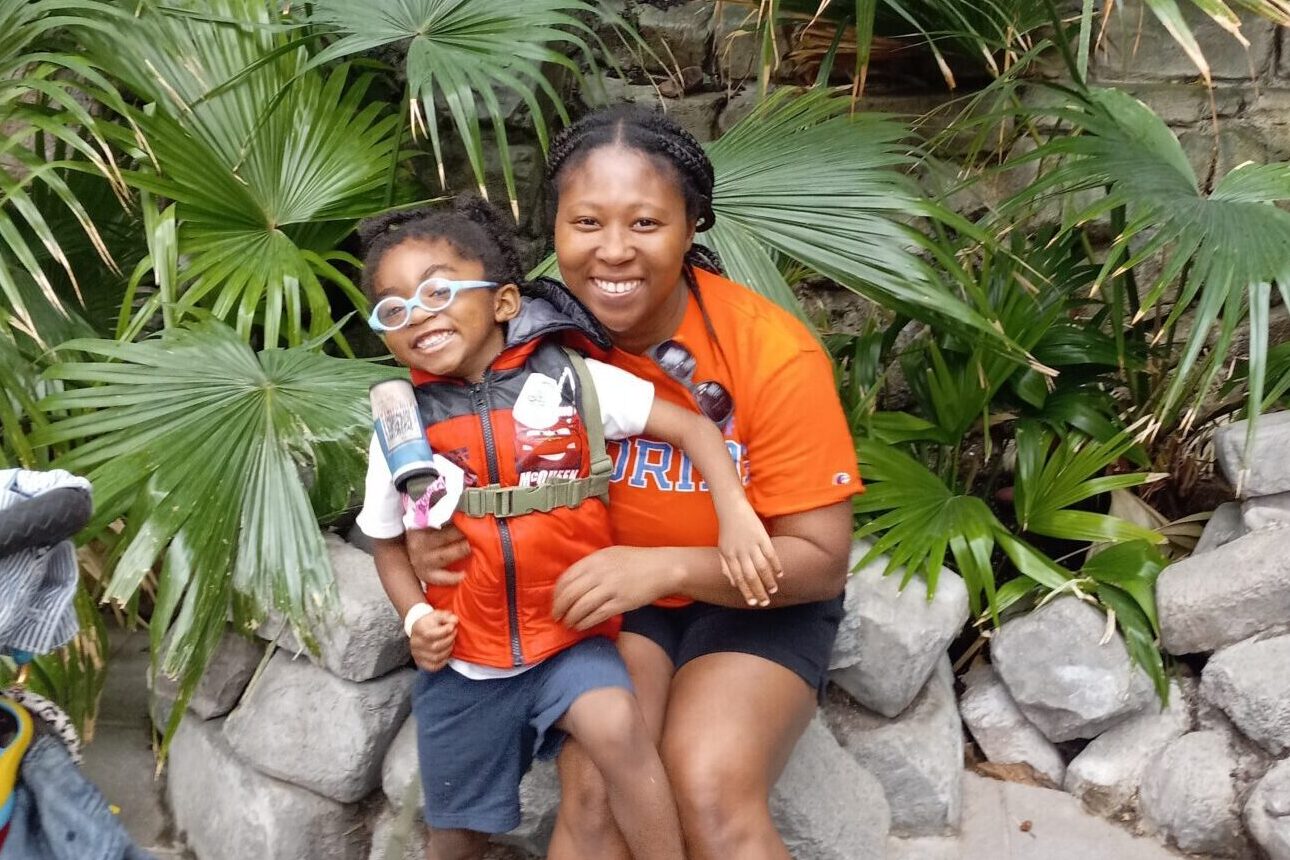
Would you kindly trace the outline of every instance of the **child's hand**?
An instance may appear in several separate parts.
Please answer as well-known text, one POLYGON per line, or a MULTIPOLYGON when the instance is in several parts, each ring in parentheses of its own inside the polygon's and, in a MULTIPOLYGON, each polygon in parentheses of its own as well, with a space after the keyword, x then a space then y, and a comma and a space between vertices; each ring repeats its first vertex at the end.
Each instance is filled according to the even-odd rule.
POLYGON ((766 529, 750 505, 745 501, 720 517, 719 549, 723 573, 734 587, 738 588, 749 605, 768 606, 770 601, 769 595, 778 592, 777 580, 784 575, 779 559, 766 529))
POLYGON ((452 613, 440 610, 435 610, 418 620, 413 626, 410 641, 411 654, 417 666, 426 671, 433 672, 442 669, 450 658, 454 642, 458 620, 452 613))

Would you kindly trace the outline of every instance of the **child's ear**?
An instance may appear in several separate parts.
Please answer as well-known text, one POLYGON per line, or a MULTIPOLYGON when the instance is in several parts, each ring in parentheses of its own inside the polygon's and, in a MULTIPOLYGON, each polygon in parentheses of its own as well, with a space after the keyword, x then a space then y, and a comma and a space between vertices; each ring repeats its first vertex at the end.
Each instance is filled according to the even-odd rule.
POLYGON ((520 294, 518 286, 512 282, 501 286, 495 290, 494 297, 495 321, 501 323, 511 320, 518 314, 520 307, 520 294))

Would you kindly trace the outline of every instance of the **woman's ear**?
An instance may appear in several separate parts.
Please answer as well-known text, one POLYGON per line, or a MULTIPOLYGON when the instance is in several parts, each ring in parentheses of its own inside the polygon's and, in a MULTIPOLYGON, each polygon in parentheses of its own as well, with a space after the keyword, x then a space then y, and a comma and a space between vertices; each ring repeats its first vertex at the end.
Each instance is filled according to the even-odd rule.
POLYGON ((494 305, 495 321, 502 324, 512 319, 518 314, 520 307, 520 294, 518 286, 513 283, 507 283, 497 288, 494 293, 494 305))

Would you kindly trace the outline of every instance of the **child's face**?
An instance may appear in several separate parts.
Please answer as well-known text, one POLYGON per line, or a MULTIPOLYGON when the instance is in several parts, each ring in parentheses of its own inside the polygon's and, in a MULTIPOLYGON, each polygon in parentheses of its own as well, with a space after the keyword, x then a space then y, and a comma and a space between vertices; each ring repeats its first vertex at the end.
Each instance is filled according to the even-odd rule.
MULTIPOLYGON (((465 379, 476 383, 504 347, 503 323, 515 316, 519 307, 518 288, 512 283, 490 289, 469 289, 458 292, 450 305, 437 313, 414 309, 407 327, 384 334, 386 345, 399 362, 408 367, 439 375, 465 379)), ((389 249, 381 259, 374 278, 373 301, 378 302, 387 295, 410 299, 423 281, 432 276, 452 280, 484 280, 482 262, 462 258, 451 244, 443 240, 410 238, 389 249)))

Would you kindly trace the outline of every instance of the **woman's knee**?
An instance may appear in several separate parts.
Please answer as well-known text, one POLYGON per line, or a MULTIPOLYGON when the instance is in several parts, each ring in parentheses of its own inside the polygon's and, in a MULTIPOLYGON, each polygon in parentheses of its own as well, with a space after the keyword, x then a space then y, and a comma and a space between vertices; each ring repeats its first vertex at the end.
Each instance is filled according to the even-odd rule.
POLYGON ((748 773, 726 761, 706 757, 694 750, 664 750, 664 761, 674 793, 687 840, 700 844, 737 846, 764 830, 770 823, 768 800, 769 789, 748 773))

